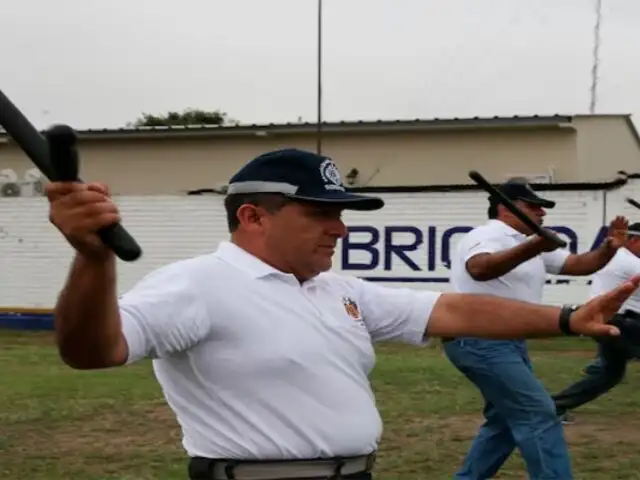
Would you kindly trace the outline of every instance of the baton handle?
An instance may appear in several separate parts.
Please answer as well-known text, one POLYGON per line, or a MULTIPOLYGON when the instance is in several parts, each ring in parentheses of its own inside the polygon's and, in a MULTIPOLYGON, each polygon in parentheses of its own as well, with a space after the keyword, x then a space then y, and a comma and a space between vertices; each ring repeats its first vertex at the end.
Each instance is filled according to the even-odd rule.
MULTIPOLYGON (((50 161, 56 180, 66 182, 82 182, 78 175, 79 171, 79 158, 76 146, 77 136, 73 129, 66 125, 55 125, 46 130, 45 137, 48 143, 50 161)), ((102 228, 97 233, 104 245, 110 249, 121 259, 128 262, 137 260, 142 254, 141 248, 127 230, 119 222, 102 228)))

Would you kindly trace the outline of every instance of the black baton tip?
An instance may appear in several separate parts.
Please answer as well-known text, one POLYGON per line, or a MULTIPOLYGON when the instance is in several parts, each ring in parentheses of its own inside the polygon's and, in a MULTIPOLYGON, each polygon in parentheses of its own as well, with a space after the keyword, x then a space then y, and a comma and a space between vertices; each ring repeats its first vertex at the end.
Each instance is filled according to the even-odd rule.
POLYGON ((476 183, 482 186, 486 186, 487 182, 481 174, 476 170, 470 170, 468 173, 469 178, 470 178, 476 183))
POLYGON ((71 182, 78 181, 79 160, 76 145, 76 132, 70 126, 63 124, 57 124, 48 128, 45 132, 45 137, 47 141, 49 149, 49 161, 55 172, 56 180, 63 181, 71 182))
POLYGON ((53 140, 60 143, 71 146, 75 144, 77 137, 76 133, 74 129, 68 125, 62 124, 57 124, 52 126, 47 129, 45 134, 49 141, 53 140))

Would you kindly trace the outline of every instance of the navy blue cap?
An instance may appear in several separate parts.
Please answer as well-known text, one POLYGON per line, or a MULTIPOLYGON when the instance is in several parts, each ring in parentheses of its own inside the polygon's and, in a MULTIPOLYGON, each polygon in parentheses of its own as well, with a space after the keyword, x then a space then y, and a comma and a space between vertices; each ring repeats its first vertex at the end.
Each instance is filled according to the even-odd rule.
POLYGON ((227 194, 272 193, 282 194, 290 198, 308 201, 329 203, 351 210, 376 210, 384 207, 384 201, 376 197, 356 194, 348 192, 342 181, 338 168, 330 158, 307 151, 293 148, 288 148, 265 153, 255 158, 242 167, 230 180, 227 187, 227 194))
POLYGON ((533 189, 527 180, 521 177, 514 177, 509 179, 497 188, 508 198, 511 200, 520 200, 533 205, 537 205, 548 209, 555 207, 556 203, 553 201, 540 197, 533 189))

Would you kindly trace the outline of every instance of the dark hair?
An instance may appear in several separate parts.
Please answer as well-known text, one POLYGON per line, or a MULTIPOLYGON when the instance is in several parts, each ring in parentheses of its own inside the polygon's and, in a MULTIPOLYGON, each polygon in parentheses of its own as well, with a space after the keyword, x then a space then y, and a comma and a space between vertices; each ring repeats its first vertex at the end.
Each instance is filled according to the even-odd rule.
POLYGON ((234 232, 239 227, 239 220, 237 215, 239 208, 243 205, 248 204, 264 208, 271 213, 275 213, 291 201, 283 195, 275 193, 250 193, 248 194, 233 194, 225 196, 224 204, 226 212, 229 232, 234 232))

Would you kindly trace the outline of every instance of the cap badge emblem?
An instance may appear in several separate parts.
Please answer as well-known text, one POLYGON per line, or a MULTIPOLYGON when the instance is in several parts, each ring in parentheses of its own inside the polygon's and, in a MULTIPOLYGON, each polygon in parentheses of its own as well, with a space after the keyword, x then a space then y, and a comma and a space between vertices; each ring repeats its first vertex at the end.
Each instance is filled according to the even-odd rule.
POLYGON ((327 158, 321 163, 320 168, 320 173, 323 180, 325 184, 324 186, 326 190, 335 190, 344 191, 345 189, 342 183, 341 176, 339 171, 337 167, 332 160, 327 158))

